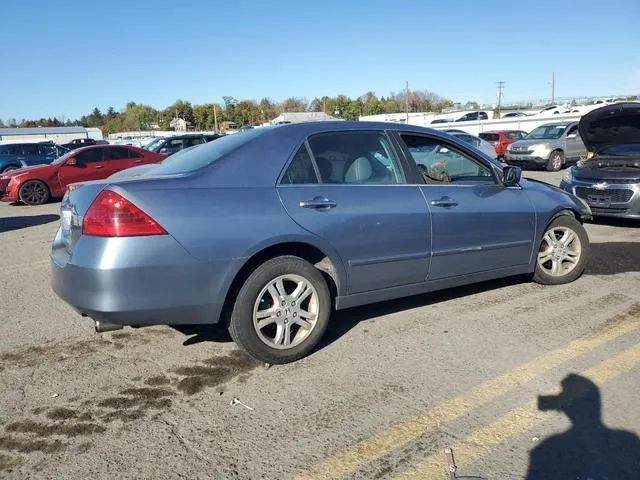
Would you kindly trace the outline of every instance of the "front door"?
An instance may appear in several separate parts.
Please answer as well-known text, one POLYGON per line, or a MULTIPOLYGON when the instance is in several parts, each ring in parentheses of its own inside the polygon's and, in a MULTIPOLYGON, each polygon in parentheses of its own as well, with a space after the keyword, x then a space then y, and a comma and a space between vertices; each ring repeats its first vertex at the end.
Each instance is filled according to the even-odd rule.
POLYGON ((387 136, 381 131, 327 132, 310 137, 308 145, 303 145, 293 158, 279 184, 278 193, 289 215, 303 228, 327 241, 340 256, 348 272, 347 290, 350 294, 422 282, 427 278, 430 243, 430 225, 428 209, 418 186, 407 184, 405 174, 387 136))
POLYGON ((428 280, 434 280, 516 266, 527 265, 530 261, 534 242, 535 228, 535 217, 533 205, 520 187, 505 187, 498 181, 491 166, 460 146, 439 138, 416 134, 400 134, 406 152, 424 172, 425 184, 420 187, 431 210, 432 228, 432 256, 428 280))
POLYGON ((108 168, 108 161, 104 160, 104 147, 89 147, 80 151, 73 156, 76 162, 76 165, 71 165, 65 164, 60 167, 58 175, 61 189, 64 191, 69 184, 77 182, 96 180, 102 179, 107 177, 111 174, 108 168))
POLYGON ((570 127, 566 133, 566 146, 565 157, 568 162, 573 162, 579 160, 580 156, 586 154, 586 149, 579 134, 578 127, 577 125, 570 127))

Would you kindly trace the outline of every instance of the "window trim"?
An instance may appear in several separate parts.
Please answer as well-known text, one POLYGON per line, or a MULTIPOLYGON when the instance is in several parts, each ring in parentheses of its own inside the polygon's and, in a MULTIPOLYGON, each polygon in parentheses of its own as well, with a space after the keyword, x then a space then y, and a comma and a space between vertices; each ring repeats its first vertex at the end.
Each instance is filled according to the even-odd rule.
POLYGON ((415 176, 418 180, 416 185, 437 186, 476 187, 476 184, 436 183, 430 183, 426 181, 420 173, 413 157, 402 139, 402 135, 410 135, 422 137, 441 143, 456 152, 468 157, 473 161, 480 164, 490 170, 494 181, 493 186, 503 187, 503 183, 498 176, 496 171, 493 165, 477 155, 472 151, 467 149, 465 145, 461 145, 453 142, 449 139, 427 133, 415 132, 404 130, 395 130, 394 133, 397 137, 397 142, 411 169, 415 172, 415 176))

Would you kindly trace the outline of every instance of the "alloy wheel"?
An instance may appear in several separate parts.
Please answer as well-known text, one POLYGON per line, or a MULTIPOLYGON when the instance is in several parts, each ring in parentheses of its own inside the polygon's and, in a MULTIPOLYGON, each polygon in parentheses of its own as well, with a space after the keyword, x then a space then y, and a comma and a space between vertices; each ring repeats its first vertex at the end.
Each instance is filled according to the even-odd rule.
POLYGON ((548 274, 555 277, 559 277, 568 274, 576 267, 580 259, 582 251, 582 246, 578 235, 572 229, 562 226, 557 226, 549 229, 545 234, 542 240, 537 258, 538 265, 548 274))
POLYGON ((26 183, 20 190, 20 195, 22 200, 26 203, 30 205, 35 205, 44 203, 47 199, 48 193, 46 186, 40 182, 36 181, 32 181, 26 183))
POLYGON ((270 347, 278 349, 289 349, 301 344, 311 334, 317 323, 319 311, 319 299, 317 291, 309 281, 301 276, 293 274, 286 274, 278 277, 271 281, 263 288, 258 296, 253 309, 253 324, 256 332, 261 341, 270 347))

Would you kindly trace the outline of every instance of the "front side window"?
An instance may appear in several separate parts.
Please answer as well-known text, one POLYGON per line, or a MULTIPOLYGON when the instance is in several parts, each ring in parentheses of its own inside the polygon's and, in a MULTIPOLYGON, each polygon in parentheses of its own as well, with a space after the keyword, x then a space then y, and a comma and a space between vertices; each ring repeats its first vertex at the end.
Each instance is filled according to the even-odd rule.
POLYGON ((39 145, 34 144, 32 145, 23 145, 22 150, 22 154, 25 155, 31 155, 35 156, 39 155, 38 146, 39 145))
POLYGON ((570 128, 569 128, 566 134, 567 134, 567 136, 578 133, 578 126, 574 126, 570 128))
POLYGON ((281 184, 289 185, 312 184, 317 184, 318 182, 317 176, 310 156, 305 145, 302 145, 290 163, 281 181, 281 184))
POLYGON ((309 144, 318 168, 323 183, 344 184, 404 184, 404 177, 398 160, 386 136, 381 132, 353 131, 355 132, 338 132, 318 134, 313 136, 309 139, 309 144))
POLYGON ((419 135, 402 134, 401 137, 416 165, 427 183, 447 183, 464 185, 496 183, 491 169, 441 140, 419 135))

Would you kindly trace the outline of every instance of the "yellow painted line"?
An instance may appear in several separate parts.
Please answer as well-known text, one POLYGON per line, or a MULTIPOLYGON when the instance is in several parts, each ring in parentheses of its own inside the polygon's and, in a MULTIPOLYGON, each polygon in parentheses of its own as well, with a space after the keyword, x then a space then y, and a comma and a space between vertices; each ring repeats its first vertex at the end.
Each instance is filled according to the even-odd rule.
MULTIPOLYGON (((511 438, 526 433, 544 420, 545 414, 538 411, 536 401, 532 401, 519 408, 513 410, 495 422, 473 433, 452 447, 453 452, 459 463, 463 461, 466 466, 490 453, 492 448, 511 438)), ((580 374, 596 384, 601 385, 614 378, 640 365, 640 344, 626 350, 617 356, 607 360, 596 366, 591 368, 580 374)), ((447 467, 445 456, 441 453, 431 455, 410 470, 394 478, 394 480, 418 480, 448 478, 447 467)))
POLYGON ((5 266, 0 266, 0 273, 15 273, 21 271, 32 269, 42 268, 50 265, 50 260, 45 260, 23 264, 17 264, 5 266))
POLYGON ((346 451, 338 454, 320 463, 309 472, 298 477, 297 480, 323 479, 334 479, 343 477, 361 466, 377 459, 428 433, 436 431, 439 425, 452 421, 468 413, 531 380, 566 362, 621 336, 640 329, 640 304, 636 303, 614 321, 592 336, 574 340, 565 347, 554 350, 499 376, 481 383, 462 394, 437 405, 427 412, 402 423, 397 424, 382 432, 353 446, 346 451))

